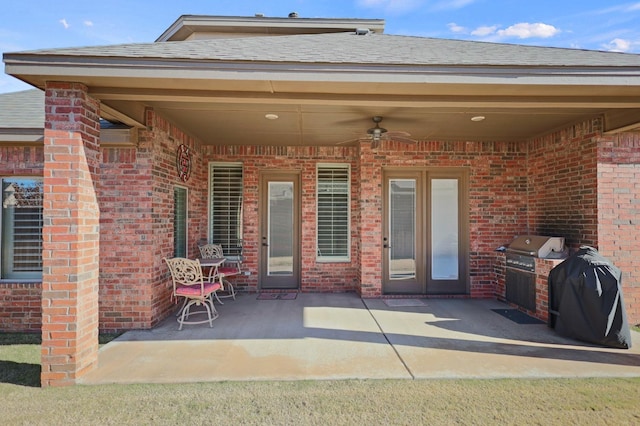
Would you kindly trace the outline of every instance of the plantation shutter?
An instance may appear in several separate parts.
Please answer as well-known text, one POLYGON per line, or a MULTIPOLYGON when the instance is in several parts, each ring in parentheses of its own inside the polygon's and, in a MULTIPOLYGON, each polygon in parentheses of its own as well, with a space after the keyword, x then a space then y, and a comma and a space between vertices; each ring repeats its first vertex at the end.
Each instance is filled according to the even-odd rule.
POLYGON ((41 179, 29 178, 2 179, 2 255, 1 274, 2 278, 40 279, 42 275, 42 242, 43 210, 42 206, 43 194, 43 183, 41 179))
POLYGON ((187 257, 187 189, 179 187, 175 187, 174 190, 174 256, 179 257, 187 257))
POLYGON ((319 165, 317 172, 317 234, 318 260, 349 260, 349 253, 349 169, 348 165, 319 165))
POLYGON ((221 244, 225 255, 235 256, 240 255, 242 240, 242 212, 243 190, 243 177, 242 164, 236 163, 215 163, 211 165, 210 180, 211 193, 210 210, 211 242, 215 244, 221 244))

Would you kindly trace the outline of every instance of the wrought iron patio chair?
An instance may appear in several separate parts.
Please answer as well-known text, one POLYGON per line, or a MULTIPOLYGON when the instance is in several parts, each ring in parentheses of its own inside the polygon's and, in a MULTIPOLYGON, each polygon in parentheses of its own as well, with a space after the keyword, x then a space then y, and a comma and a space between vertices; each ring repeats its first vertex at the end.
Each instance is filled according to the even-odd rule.
POLYGON ((207 281, 204 276, 202 270, 199 260, 195 260, 179 257, 169 259, 165 258, 163 259, 167 264, 171 273, 173 286, 172 296, 177 299, 184 298, 184 303, 178 313, 179 330, 181 330, 184 324, 199 324, 208 322, 211 328, 213 325, 213 320, 218 317, 218 313, 213 303, 212 296, 223 287, 219 281, 207 281), (206 314, 207 314, 207 320, 189 320, 190 316, 206 314), (193 306, 204 306, 205 310, 191 311, 193 306))
POLYGON ((202 259, 221 258, 225 258, 226 260, 224 264, 218 267, 217 271, 219 277, 227 291, 227 295, 217 295, 217 297, 232 297, 235 301, 236 292, 231 282, 226 278, 242 274, 241 273, 242 255, 241 246, 239 246, 239 251, 238 255, 232 256, 225 256, 225 255, 221 244, 208 244, 200 245, 199 248, 202 259))

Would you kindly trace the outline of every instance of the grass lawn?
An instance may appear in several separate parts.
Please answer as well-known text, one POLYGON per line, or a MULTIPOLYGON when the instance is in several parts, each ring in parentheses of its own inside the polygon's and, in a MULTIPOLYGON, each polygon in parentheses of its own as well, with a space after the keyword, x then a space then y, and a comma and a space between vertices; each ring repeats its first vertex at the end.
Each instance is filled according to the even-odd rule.
POLYGON ((477 380, 363 380, 272 382, 233 382, 178 384, 77 386, 43 389, 39 387, 40 361, 39 336, 0 335, 0 403, 3 425, 26 424, 137 424, 213 424, 219 422, 233 424, 402 424, 407 425, 430 424, 606 424, 625 425, 640 424, 640 378, 595 379, 477 380))

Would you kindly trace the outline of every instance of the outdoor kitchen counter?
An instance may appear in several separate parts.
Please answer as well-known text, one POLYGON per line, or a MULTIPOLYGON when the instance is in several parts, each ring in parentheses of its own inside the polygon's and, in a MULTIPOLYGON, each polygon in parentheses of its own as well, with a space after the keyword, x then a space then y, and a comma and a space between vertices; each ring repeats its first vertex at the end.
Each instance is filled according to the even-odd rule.
MULTIPOLYGON (((535 310, 528 309, 519 306, 519 308, 528 314, 544 321, 548 322, 549 315, 548 310, 549 305, 548 282, 549 272, 556 266, 565 260, 564 259, 534 258, 535 262, 535 310)), ((506 253, 502 252, 496 252, 496 258, 494 270, 496 274, 496 296, 499 300, 511 303, 507 300, 506 291, 506 253)))

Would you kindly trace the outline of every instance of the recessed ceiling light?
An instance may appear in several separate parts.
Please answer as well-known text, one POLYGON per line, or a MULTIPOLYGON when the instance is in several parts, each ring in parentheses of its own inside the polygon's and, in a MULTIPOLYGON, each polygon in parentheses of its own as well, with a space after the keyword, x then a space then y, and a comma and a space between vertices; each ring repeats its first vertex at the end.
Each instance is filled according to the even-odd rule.
POLYGON ((485 116, 475 116, 471 118, 471 121, 478 122, 485 120, 485 116))
POLYGON ((269 120, 275 120, 279 118, 280 117, 276 114, 270 113, 266 114, 265 113, 265 118, 269 120))

